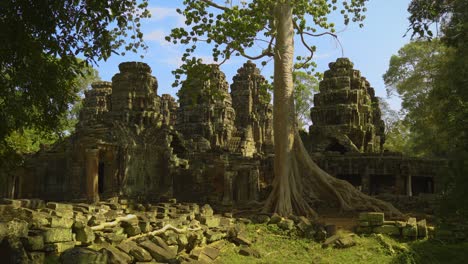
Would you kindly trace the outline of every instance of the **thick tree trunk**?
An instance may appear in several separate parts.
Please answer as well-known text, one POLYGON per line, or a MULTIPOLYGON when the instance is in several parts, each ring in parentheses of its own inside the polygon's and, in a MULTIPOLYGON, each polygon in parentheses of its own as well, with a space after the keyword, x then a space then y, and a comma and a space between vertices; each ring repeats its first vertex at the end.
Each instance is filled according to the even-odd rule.
POLYGON ((278 1, 274 10, 276 30, 276 38, 274 60, 274 108, 273 119, 275 152, 273 189, 265 204, 264 211, 275 212, 283 216, 288 216, 292 214, 311 216, 317 216, 309 204, 317 200, 334 201, 343 210, 372 210, 383 211, 393 214, 399 214, 398 210, 391 205, 363 194, 347 182, 334 178, 322 170, 312 161, 304 147, 295 126, 295 112, 293 96, 293 84, 294 32, 292 17, 292 9, 290 1, 278 1))
POLYGON ((294 45, 294 31, 292 17, 292 7, 287 1, 284 3, 278 3, 274 11, 277 29, 274 59, 274 113, 273 117, 275 152, 274 170, 275 174, 272 193, 267 201, 267 205, 268 209, 286 216, 294 213, 309 214, 313 212, 304 200, 301 192, 299 188, 300 184, 300 173, 297 171, 298 165, 294 156, 293 149, 295 137, 295 114, 293 94, 293 78, 292 71, 293 67, 294 45))

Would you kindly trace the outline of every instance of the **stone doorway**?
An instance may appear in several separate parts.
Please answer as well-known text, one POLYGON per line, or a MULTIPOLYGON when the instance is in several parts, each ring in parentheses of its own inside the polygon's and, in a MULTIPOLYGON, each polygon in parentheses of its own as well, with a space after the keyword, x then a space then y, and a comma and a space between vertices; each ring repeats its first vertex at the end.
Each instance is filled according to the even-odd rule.
POLYGON ((412 180, 412 193, 413 195, 417 195, 421 193, 434 193, 434 182, 432 177, 418 176, 413 176, 411 180, 412 180))
POLYGON ((341 144, 338 141, 334 140, 325 148, 325 151, 336 152, 340 152, 338 153, 343 154, 347 152, 347 149, 341 144))
POLYGON ((370 195, 376 195, 385 193, 390 194, 394 194, 395 192, 395 187, 396 179, 394 175, 376 174, 378 175, 370 175, 370 195))
POLYGON ((235 177, 235 179, 233 183, 233 201, 236 202, 245 202, 249 201, 249 171, 247 170, 240 170, 235 177))
POLYGON ((355 187, 359 189, 362 187, 362 179, 361 175, 357 174, 338 174, 336 177, 336 178, 347 181, 355 187))

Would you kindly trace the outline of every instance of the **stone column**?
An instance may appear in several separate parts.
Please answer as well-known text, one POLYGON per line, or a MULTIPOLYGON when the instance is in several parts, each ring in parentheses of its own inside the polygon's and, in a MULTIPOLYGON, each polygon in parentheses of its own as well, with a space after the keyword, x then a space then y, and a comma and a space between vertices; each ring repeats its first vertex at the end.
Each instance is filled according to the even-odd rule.
POLYGON ((93 203, 99 201, 98 184, 98 178, 99 156, 99 149, 87 149, 85 153, 86 157, 85 164, 86 162, 86 194, 88 202, 93 203))
POLYGON ((407 178, 407 184, 406 195, 410 197, 413 196, 412 193, 412 177, 409 173, 406 178, 407 178))

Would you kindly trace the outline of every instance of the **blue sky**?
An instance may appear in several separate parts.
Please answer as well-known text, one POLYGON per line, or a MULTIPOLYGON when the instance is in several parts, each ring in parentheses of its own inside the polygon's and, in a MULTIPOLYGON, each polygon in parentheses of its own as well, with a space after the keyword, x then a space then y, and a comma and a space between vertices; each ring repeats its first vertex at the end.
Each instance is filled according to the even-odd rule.
MULTIPOLYGON (((375 89, 377 96, 386 97, 385 87, 382 78, 387 68, 391 56, 397 53, 398 49, 409 42, 409 37, 403 38, 408 26, 408 15, 407 10, 410 0, 370 0, 367 5, 366 17, 363 28, 359 28, 357 24, 351 24, 345 27, 341 16, 331 16, 329 20, 335 22, 339 39, 344 51, 344 55, 353 61, 356 69, 360 70, 363 76, 367 78, 375 89)), ((160 1, 150 0, 150 10, 153 17, 142 22, 142 29, 145 41, 150 48, 146 51, 141 51, 137 54, 129 53, 123 57, 115 55, 106 61, 99 61, 97 68, 102 79, 110 81, 113 75, 118 72, 118 64, 127 61, 141 61, 149 64, 159 83, 158 94, 168 93, 175 96, 177 89, 171 87, 174 78, 171 72, 180 64, 180 59, 185 47, 166 42, 164 38, 173 27, 184 26, 184 18, 176 13, 176 8, 182 8, 182 0, 172 1, 160 1), (145 55, 142 60, 139 55, 145 55)), ((318 64, 317 70, 322 72, 328 68, 328 63, 342 56, 342 50, 335 40, 327 36, 317 38, 310 38, 308 44, 318 46, 314 61, 318 64)), ((236 57, 221 66, 230 84, 237 70, 247 59, 236 57)), ((196 55, 203 58, 205 62, 210 62, 211 58, 208 47, 197 51, 196 55)), ((262 74, 267 77, 272 76, 272 61, 262 69, 262 74)), ((296 55, 307 55, 300 41, 296 41, 296 55)), ((388 100, 393 109, 400 109, 400 103, 397 97, 388 100)))

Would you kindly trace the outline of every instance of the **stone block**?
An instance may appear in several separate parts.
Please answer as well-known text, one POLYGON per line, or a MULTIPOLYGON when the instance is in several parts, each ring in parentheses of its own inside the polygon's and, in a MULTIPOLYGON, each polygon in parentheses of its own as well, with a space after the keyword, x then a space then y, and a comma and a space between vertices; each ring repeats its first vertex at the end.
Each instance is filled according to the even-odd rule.
POLYGON ((290 219, 284 219, 282 220, 277 224, 279 228, 283 229, 284 230, 292 230, 294 227, 294 221, 290 219))
POLYGON ((400 228, 394 225, 384 225, 380 226, 374 227, 372 231, 375 233, 388 235, 391 236, 400 236, 400 228))
POLYGON ((202 216, 200 219, 201 224, 203 224, 210 228, 219 227, 220 223, 220 217, 214 216, 202 216))
POLYGON ((418 221, 417 223, 418 237, 427 237, 428 235, 428 231, 426 221, 425 219, 418 221))
POLYGON ((346 236, 339 239, 335 242, 335 248, 348 248, 356 245, 356 241, 350 236, 346 236))
POLYGON ((95 235, 92 229, 88 226, 81 226, 83 227, 73 228, 73 232, 76 234, 75 237, 76 240, 79 241, 84 244, 88 244, 92 243, 95 239, 95 235))
POLYGON ((64 242, 73 240, 72 239, 72 229, 68 228, 46 228, 43 233, 44 242, 47 243, 64 242))
POLYGON ((71 228, 74 223, 74 220, 71 218, 65 218, 54 216, 49 216, 48 219, 50 227, 55 228, 71 228))
POLYGON ((402 228, 402 236, 406 238, 416 238, 418 235, 418 231, 416 218, 409 218, 407 222, 405 227, 402 228))
POLYGON ((36 252, 29 252, 27 253, 29 258, 30 262, 27 263, 29 264, 41 264, 45 263, 45 254, 44 252, 40 252, 34 251, 36 252))
POLYGON ((372 227, 362 227, 360 226, 356 228, 356 233, 361 234, 371 234, 372 232, 372 227))
POLYGON ((208 217, 213 216, 214 211, 213 210, 210 205, 206 204, 204 205, 200 208, 200 215, 203 216, 208 217))
POLYGON ((44 249, 44 251, 55 254, 59 254, 69 249, 71 249, 75 247, 75 242, 71 241, 67 241, 69 242, 63 242, 49 243, 45 244, 44 249))
MULTIPOLYGON (((126 234, 108 233, 99 233, 99 236, 103 237, 105 240, 111 243, 115 244, 120 242, 127 238, 127 236, 126 234)), ((97 232, 96 234, 98 234, 97 232)))
POLYGON ((60 259, 60 263, 75 263, 80 264, 84 263, 103 264, 108 264, 108 256, 105 251, 96 251, 89 248, 84 248, 78 247, 67 250, 61 254, 60 259))
POLYGON ((54 202, 48 202, 46 205, 47 208, 58 211, 73 211, 73 205, 69 204, 60 203, 54 202))
POLYGON ((148 240, 142 241, 144 242, 139 243, 140 246, 147 250, 156 261, 163 262, 167 262, 172 260, 176 257, 175 256, 171 250, 166 250, 152 242, 148 240))
POLYGON ((188 245, 189 242, 186 234, 179 234, 177 238, 177 242, 179 246, 179 248, 183 248, 188 245))
POLYGON ((22 207, 22 202, 19 200, 5 198, 1 198, 0 200, 0 204, 7 205, 11 205, 13 207, 17 208, 22 207))
POLYGON ((254 222, 260 224, 268 223, 270 221, 270 217, 268 215, 262 214, 258 214, 260 215, 255 215, 253 219, 254 222))
POLYGON ((143 248, 139 246, 136 242, 132 241, 125 241, 127 242, 123 242, 116 246, 119 248, 119 249, 135 258, 135 260, 140 261, 146 262, 147 261, 151 261, 152 257, 150 253, 143 248))
POLYGON ((24 242, 23 242, 26 249, 30 251, 39 251, 44 249, 44 240, 42 236, 37 234, 30 234, 24 242))
POLYGON ((371 224, 367 221, 360 221, 359 224, 360 227, 369 227, 370 225, 371 224))
POLYGON ((241 246, 239 250, 239 254, 245 256, 249 256, 257 258, 261 258, 261 254, 256 250, 252 248, 244 246, 241 246))
POLYGON ((0 241, 6 236, 10 237, 14 237, 18 238, 23 237, 27 237, 29 229, 28 224, 26 221, 17 219, 13 219, 13 220, 6 222, 0 222, 0 241))
POLYGON ((144 233, 151 232, 153 229, 150 223, 151 222, 145 221, 140 221, 138 225, 142 233, 144 233))
POLYGON ((153 236, 149 239, 157 245, 165 250, 169 251, 170 250, 168 246, 168 242, 167 244, 166 241, 164 241, 161 237, 157 236, 153 236))
POLYGON ((240 245, 246 245, 250 246, 252 243, 250 239, 249 240, 248 235, 246 231, 243 230, 239 232, 238 233, 233 239, 234 241, 235 242, 240 245))
POLYGON ((331 236, 324 241, 322 245, 322 248, 326 248, 332 245, 339 239, 343 236, 340 235, 335 235, 331 236))
POLYGON ((363 213, 360 213, 359 216, 359 221, 362 222, 368 222, 370 226, 378 226, 383 225, 384 221, 384 213, 378 212, 367 212, 363 213))
POLYGON ((226 233, 221 232, 217 231, 207 230, 205 233, 206 239, 207 237, 207 242, 210 243, 220 240, 226 237, 226 233))
POLYGON ((132 257, 123 252, 115 247, 109 244, 106 244, 102 245, 104 250, 108 252, 107 254, 108 258, 108 263, 117 264, 127 264, 132 263, 132 257))
POLYGON ((128 225, 124 227, 124 231, 129 237, 137 235, 141 233, 141 230, 139 226, 137 225, 128 225))
POLYGON ((282 219, 282 217, 275 213, 271 216, 269 223, 270 224, 275 224, 279 223, 282 219))

